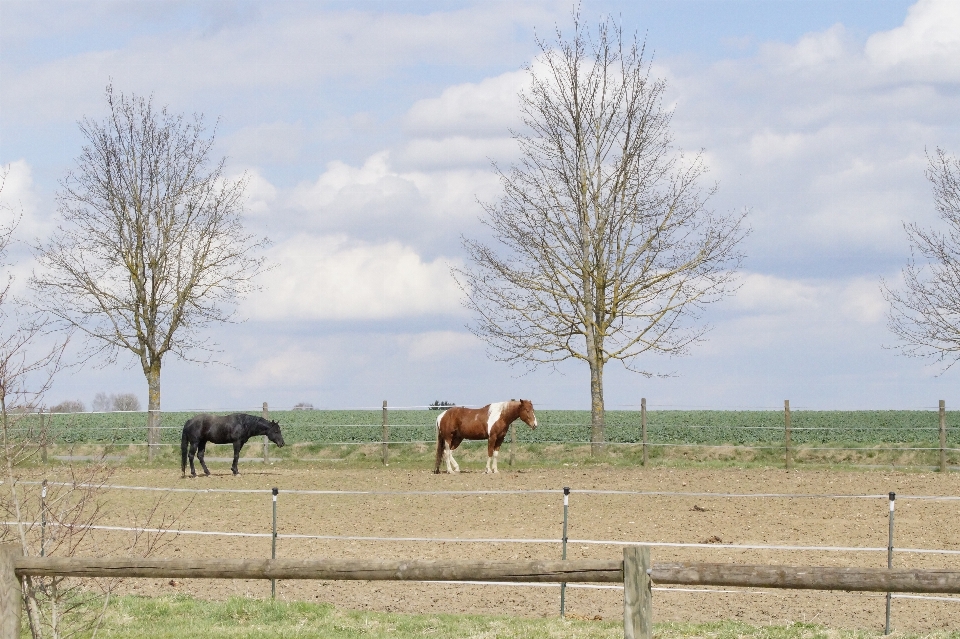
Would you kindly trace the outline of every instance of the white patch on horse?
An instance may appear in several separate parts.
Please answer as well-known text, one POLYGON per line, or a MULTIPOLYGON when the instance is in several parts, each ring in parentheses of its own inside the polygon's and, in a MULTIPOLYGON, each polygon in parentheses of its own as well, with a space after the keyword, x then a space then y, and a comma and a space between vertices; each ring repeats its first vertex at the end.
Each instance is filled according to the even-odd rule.
POLYGON ((489 436, 495 423, 500 419, 502 413, 508 402, 498 402, 490 404, 488 412, 487 429, 487 435, 489 436))
POLYGON ((446 412, 445 410, 438 415, 436 422, 437 431, 439 432, 440 428, 440 424, 443 417, 446 412))

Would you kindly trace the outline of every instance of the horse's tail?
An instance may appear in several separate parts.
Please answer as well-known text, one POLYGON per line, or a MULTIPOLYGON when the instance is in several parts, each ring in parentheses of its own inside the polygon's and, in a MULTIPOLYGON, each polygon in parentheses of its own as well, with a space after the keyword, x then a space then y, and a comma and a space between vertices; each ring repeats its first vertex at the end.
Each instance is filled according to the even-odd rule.
POLYGON ((185 423, 184 427, 181 440, 181 450, 182 472, 182 476, 186 476, 186 470, 188 451, 188 445, 187 426, 185 423))
POLYGON ((435 465, 435 475, 440 473, 441 458, 444 450, 444 442, 442 434, 441 421, 446 411, 443 411, 438 417, 436 421, 437 429, 437 445, 435 465))

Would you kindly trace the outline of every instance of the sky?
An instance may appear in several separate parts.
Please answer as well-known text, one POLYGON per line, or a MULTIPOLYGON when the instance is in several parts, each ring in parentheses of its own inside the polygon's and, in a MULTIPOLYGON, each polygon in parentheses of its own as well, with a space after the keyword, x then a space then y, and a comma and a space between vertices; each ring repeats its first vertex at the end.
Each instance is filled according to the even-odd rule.
MULTIPOLYGON (((461 237, 483 237, 481 202, 495 202, 501 190, 490 162, 507 168, 518 156, 509 131, 520 123, 517 96, 538 53, 537 37, 551 46, 571 25, 571 2, 229 2, 43 2, 0 0, 0 163, 9 170, 1 199, 21 216, 11 267, 22 295, 33 265, 30 249, 57 225, 56 193, 84 145, 77 121, 105 118, 104 88, 147 96, 179 113, 202 113, 216 131, 215 157, 227 157, 227 173, 250 178, 243 216, 248 229, 273 241, 266 255, 275 266, 237 310, 244 321, 210 330, 224 364, 202 366, 166 358, 162 380, 163 408, 239 410, 308 402, 319 408, 422 406, 436 400, 475 405, 523 396, 540 408, 589 409, 589 378, 586 364, 574 362, 531 371, 494 361, 467 328, 471 321, 449 269, 465 263, 461 237)), ((703 186, 719 185, 708 206, 719 212, 747 210, 750 228, 738 292, 707 310, 708 335, 683 358, 645 357, 642 366, 663 375, 649 380, 611 362, 604 371, 607 409, 637 409, 643 396, 651 408, 778 409, 787 398, 794 409, 921 409, 960 405, 960 370, 898 355, 888 326, 880 279, 896 284, 909 253, 903 223, 940 228, 925 172, 926 154, 939 147, 960 155, 960 4, 954 0, 582 1, 579 12, 589 25, 609 16, 645 42, 654 75, 665 79, 676 151, 702 152, 710 171, 703 186)), ((89 407, 96 392, 134 392, 146 403, 146 383, 138 366, 123 356, 116 365, 75 368, 57 378, 46 403, 78 398, 89 407)))

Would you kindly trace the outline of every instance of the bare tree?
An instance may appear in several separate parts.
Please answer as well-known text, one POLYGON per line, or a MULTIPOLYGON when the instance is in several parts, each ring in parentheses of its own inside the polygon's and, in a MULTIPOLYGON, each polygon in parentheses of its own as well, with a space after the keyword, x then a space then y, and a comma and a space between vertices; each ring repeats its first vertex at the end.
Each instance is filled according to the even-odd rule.
POLYGON ((167 352, 188 361, 209 361, 214 347, 202 332, 209 325, 233 320, 235 301, 254 288, 252 280, 266 265, 259 251, 268 243, 245 232, 241 218, 245 179, 230 181, 224 175, 225 158, 210 164, 214 135, 206 136, 202 115, 188 119, 154 107, 150 97, 116 95, 110 85, 105 92, 109 113, 103 123, 84 118, 79 127, 86 140, 75 169, 62 181, 58 199, 61 222, 51 239, 36 250, 41 268, 30 281, 42 308, 69 326, 79 329, 88 339, 88 356, 101 355, 104 363, 112 363, 121 352, 130 352, 140 364, 148 385, 148 426, 151 458, 158 440, 161 364, 167 352))
POLYGON ((91 406, 91 411, 96 412, 108 412, 112 410, 113 402, 113 396, 103 392, 98 392, 95 396, 91 406))
POLYGON ((104 392, 98 392, 93 401, 91 410, 94 412, 132 412, 139 411, 141 407, 138 397, 133 393, 108 394, 104 392))
POLYGON ((111 407, 113 411, 124 412, 128 412, 139 411, 141 407, 138 397, 133 393, 121 393, 116 395, 111 396, 112 403, 111 407))
POLYGON ((926 175, 933 188, 936 209, 946 225, 946 230, 925 229, 914 223, 904 224, 910 247, 910 256, 902 272, 903 285, 901 290, 882 280, 881 287, 884 297, 890 305, 888 313, 888 326, 901 342, 896 347, 903 355, 932 358, 944 365, 944 370, 948 369, 960 359, 960 158, 950 156, 942 149, 938 148, 933 156, 928 155, 926 175))
MULTIPOLYGON (((36 467, 37 454, 46 437, 38 410, 57 373, 63 368, 62 358, 67 339, 52 339, 46 317, 25 311, 25 303, 11 296, 13 277, 6 271, 8 251, 18 216, 8 225, 0 227, 0 372, 0 461, 3 477, 0 488, 0 542, 16 542, 25 556, 69 556, 93 553, 148 556, 176 538, 168 532, 185 511, 169 511, 166 496, 152 502, 143 513, 133 514, 132 534, 112 543, 90 539, 95 525, 107 512, 102 488, 116 469, 99 462, 77 471, 73 466, 59 466, 56 472, 65 472, 64 482, 38 482, 43 470, 36 467)), ((94 580, 58 577, 23 576, 21 585, 31 637, 58 639, 96 634, 113 590, 120 583, 119 579, 94 580)), ((0 171, 0 194, 7 174, 0 171)), ((6 216, 10 208, 0 203, 0 212, 6 216)))
POLYGON ((81 400, 64 400, 53 406, 49 410, 50 413, 78 413, 85 412, 86 408, 84 404, 81 400))
POLYGON ((618 360, 631 370, 650 377, 653 373, 635 362, 642 353, 682 354, 708 330, 699 317, 705 305, 729 293, 742 258, 737 246, 745 235, 744 214, 717 215, 704 206, 716 187, 701 190, 699 181, 707 170, 700 154, 688 159, 673 149, 670 131, 671 113, 662 106, 666 82, 653 76, 638 38, 627 39, 610 18, 602 22, 592 36, 575 13, 573 39, 568 41, 557 31, 556 49, 538 39, 541 55, 529 68, 530 86, 519 95, 524 129, 514 133, 522 158, 507 171, 498 170, 505 195, 497 202, 484 204, 484 222, 492 231, 498 247, 465 238, 470 264, 453 272, 467 296, 467 305, 478 317, 471 330, 487 342, 495 359, 532 366, 574 358, 589 365, 593 453, 598 452, 604 440, 603 370, 608 361, 618 360))

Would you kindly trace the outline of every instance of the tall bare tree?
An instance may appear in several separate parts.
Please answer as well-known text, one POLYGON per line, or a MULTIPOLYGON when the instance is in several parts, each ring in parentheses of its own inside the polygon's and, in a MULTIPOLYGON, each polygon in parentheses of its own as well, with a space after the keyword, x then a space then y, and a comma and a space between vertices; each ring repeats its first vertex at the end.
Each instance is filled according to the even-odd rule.
POLYGON ((268 240, 255 238, 244 229, 241 218, 245 179, 229 180, 224 175, 225 158, 211 163, 214 134, 207 136, 202 116, 186 117, 153 107, 152 98, 115 94, 110 85, 105 92, 109 113, 103 123, 86 118, 79 124, 86 141, 76 167, 62 182, 57 201, 61 222, 53 236, 36 250, 41 267, 30 281, 43 309, 86 335, 90 355, 102 356, 105 363, 113 362, 121 352, 130 352, 140 364, 148 385, 148 425, 151 458, 159 438, 161 364, 167 352, 189 361, 210 360, 213 346, 202 333, 208 325, 232 320, 236 300, 255 287, 251 279, 264 269, 264 258, 259 252, 268 240))
POLYGON ((654 374, 635 361, 642 353, 682 354, 708 330, 699 317, 704 306, 729 292, 742 257, 737 247, 745 234, 744 214, 717 215, 704 206, 715 187, 702 190, 698 183, 707 170, 700 154, 688 159, 673 149, 670 131, 671 113, 662 106, 666 82, 653 77, 642 45, 607 18, 592 35, 575 12, 573 39, 565 40, 558 29, 556 47, 538 39, 541 55, 529 68, 530 86, 519 95, 524 129, 514 133, 522 158, 506 172, 497 167, 505 194, 498 202, 484 204, 484 223, 492 230, 496 246, 465 238, 470 265, 454 272, 478 321, 470 329, 489 344, 494 358, 534 366, 574 358, 589 365, 593 453, 598 452, 604 440, 603 367, 613 359, 646 376, 654 374))
POLYGON ((932 156, 928 155, 926 175, 933 188, 936 209, 947 227, 943 231, 924 228, 915 223, 904 224, 911 252, 906 265, 902 271, 903 283, 899 289, 885 281, 881 282, 882 291, 890 307, 888 313, 888 327, 900 341, 896 347, 904 355, 934 358, 948 369, 960 359, 960 158, 951 156, 939 147, 932 156))

